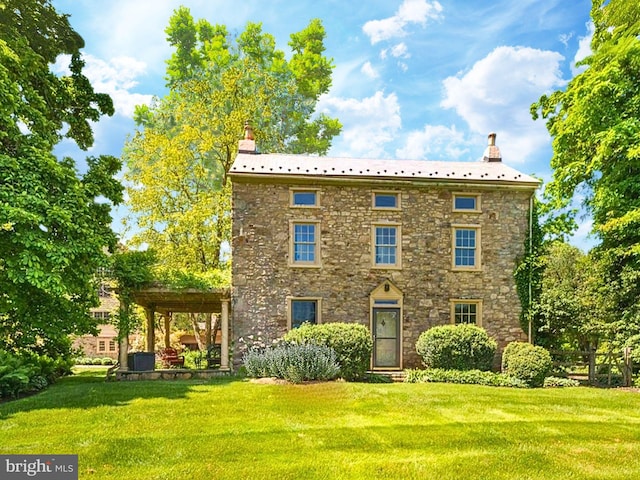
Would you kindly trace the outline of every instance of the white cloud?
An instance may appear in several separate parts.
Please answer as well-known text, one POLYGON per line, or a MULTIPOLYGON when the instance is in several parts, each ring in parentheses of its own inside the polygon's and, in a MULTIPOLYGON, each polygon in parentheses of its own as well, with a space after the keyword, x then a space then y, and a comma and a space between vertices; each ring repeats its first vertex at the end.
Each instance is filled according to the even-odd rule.
MULTIPOLYGON (((135 105, 148 104, 152 101, 152 95, 129 92, 138 84, 137 78, 146 72, 146 65, 142 62, 129 57, 117 57, 107 61, 95 57, 91 55, 84 55, 85 65, 83 72, 91 83, 95 92, 109 94, 114 102, 115 113, 132 119, 135 105)), ((69 74, 68 66, 70 58, 67 54, 58 58, 53 70, 60 73, 69 74)))
POLYGON ((374 79, 378 77, 379 76, 378 72, 374 69, 371 63, 372 62, 367 61, 362 65, 361 72, 363 73, 370 78, 374 79))
POLYGON ((340 138, 334 144, 331 154, 339 156, 378 158, 385 156, 384 146, 388 143, 394 141, 396 135, 401 126, 400 108, 397 95, 393 93, 386 95, 381 91, 377 91, 373 96, 361 99, 322 96, 317 109, 338 117, 345 127, 340 138))
POLYGON ((441 107, 454 109, 468 124, 472 132, 485 135, 492 131, 499 133, 498 142, 501 148, 503 159, 512 162, 522 162, 538 149, 548 145, 550 141, 543 121, 534 122, 530 115, 530 105, 544 93, 561 87, 567 83, 562 77, 560 65, 564 57, 556 52, 539 50, 526 47, 511 47, 503 46, 497 48, 486 57, 476 62, 468 72, 444 79, 445 97, 441 103, 441 107))
POLYGON ((438 20, 442 18, 442 5, 437 1, 430 2, 427 0, 404 0, 397 11, 394 16, 379 20, 373 20, 366 22, 363 28, 364 33, 370 38, 371 44, 375 44, 381 41, 405 36, 407 34, 405 27, 410 24, 419 24, 424 27, 428 20, 438 20))
POLYGON ((465 140, 463 133, 457 130, 455 126, 448 127, 441 125, 426 125, 423 130, 413 131, 408 134, 404 147, 397 149, 396 154, 397 158, 412 159, 451 160, 458 159, 465 154, 469 152, 468 141, 465 140))
POLYGON ((408 65, 404 62, 398 62, 398 67, 404 72, 406 72, 408 69, 408 65))
POLYGON ((398 58, 408 58, 411 56, 409 55, 407 45, 403 42, 400 43, 391 48, 390 52, 393 57, 398 58))
POLYGON ((584 37, 580 37, 577 51, 575 55, 571 66, 571 70, 574 76, 576 76, 587 68, 586 66, 577 67, 576 63, 582 60, 588 56, 592 53, 591 48, 591 43, 594 33, 595 28, 593 22, 588 22, 586 26, 587 26, 587 33, 584 37))
POLYGON ((574 34, 575 33, 571 32, 567 34, 560 34, 559 38, 560 42, 564 44, 565 47, 568 47, 568 43, 571 38, 572 38, 574 34))

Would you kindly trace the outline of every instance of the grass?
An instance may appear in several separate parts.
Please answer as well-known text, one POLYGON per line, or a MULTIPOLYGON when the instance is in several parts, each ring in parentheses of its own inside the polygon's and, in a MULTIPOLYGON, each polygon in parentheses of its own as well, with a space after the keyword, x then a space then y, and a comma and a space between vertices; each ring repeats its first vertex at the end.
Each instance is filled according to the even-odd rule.
POLYGON ((87 370, 35 396, 0 404, 0 453, 38 453, 79 454, 79 479, 300 479, 394 478, 411 479, 619 479, 640 478, 640 395, 636 392, 584 388, 531 390, 444 384, 365 384, 337 382, 302 385, 261 385, 239 380, 104 383, 103 371, 87 370))

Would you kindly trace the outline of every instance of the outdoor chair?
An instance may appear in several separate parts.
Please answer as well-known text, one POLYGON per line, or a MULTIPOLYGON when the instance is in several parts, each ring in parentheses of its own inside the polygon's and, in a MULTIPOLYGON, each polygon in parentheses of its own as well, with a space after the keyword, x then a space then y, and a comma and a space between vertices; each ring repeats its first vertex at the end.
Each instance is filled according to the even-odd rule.
POLYGON ((178 352, 173 348, 169 347, 164 349, 161 353, 161 359, 165 368, 170 368, 174 366, 179 367, 184 367, 184 356, 178 354, 178 352))
POLYGON ((220 368, 221 362, 221 345, 216 344, 210 346, 207 350, 206 360, 207 362, 207 369, 216 369, 220 368))

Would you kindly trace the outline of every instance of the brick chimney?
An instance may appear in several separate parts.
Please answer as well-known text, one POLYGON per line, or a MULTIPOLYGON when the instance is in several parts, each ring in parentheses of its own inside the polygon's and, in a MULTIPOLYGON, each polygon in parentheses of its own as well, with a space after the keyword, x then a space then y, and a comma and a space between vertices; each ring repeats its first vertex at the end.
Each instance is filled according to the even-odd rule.
POLYGON ((249 121, 246 121, 244 127, 244 139, 239 141, 239 146, 238 153, 253 154, 257 154, 256 145, 254 138, 252 129, 249 121))
POLYGON ((502 158, 501 157, 501 153, 499 147, 496 146, 496 133, 491 132, 488 136, 488 145, 484 152, 483 161, 486 162, 501 162, 502 158))

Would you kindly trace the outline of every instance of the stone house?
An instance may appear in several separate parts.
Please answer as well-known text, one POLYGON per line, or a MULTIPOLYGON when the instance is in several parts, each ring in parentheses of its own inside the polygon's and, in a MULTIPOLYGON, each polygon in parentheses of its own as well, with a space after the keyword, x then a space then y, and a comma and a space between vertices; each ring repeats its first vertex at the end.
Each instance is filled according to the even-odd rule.
POLYGON ((356 322, 370 329, 374 343, 371 369, 390 370, 420 366, 420 360, 414 349, 420 333, 438 324, 473 323, 484 327, 502 349, 508 342, 527 339, 518 321, 521 309, 513 274, 518 258, 524 254, 532 199, 539 181, 504 164, 492 133, 482 162, 449 162, 357 159, 257 153, 250 133, 240 144, 240 151, 229 173, 233 186, 233 252, 231 337, 234 342, 234 361, 238 364, 245 348, 252 343, 269 344, 302 323, 356 322))
POLYGON ((109 286, 104 283, 99 286, 99 296, 100 304, 97 308, 91 309, 91 314, 99 323, 97 336, 89 335, 78 336, 73 340, 72 347, 81 351, 83 356, 95 358, 100 357, 118 358, 118 338, 117 330, 109 323, 111 317, 117 310, 119 306, 119 302, 111 293, 109 286))

